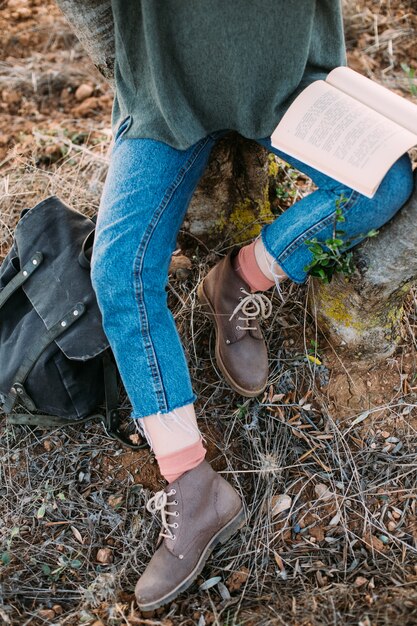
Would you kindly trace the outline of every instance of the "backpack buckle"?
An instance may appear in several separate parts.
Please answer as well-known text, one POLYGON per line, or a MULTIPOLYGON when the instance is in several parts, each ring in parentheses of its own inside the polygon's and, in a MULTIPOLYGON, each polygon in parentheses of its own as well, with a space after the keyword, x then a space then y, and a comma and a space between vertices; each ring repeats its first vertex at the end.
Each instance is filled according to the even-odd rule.
POLYGON ((15 382, 10 390, 14 397, 13 406, 18 398, 20 403, 24 405, 27 409, 31 411, 35 411, 37 407, 32 399, 28 394, 25 388, 20 382, 15 382))

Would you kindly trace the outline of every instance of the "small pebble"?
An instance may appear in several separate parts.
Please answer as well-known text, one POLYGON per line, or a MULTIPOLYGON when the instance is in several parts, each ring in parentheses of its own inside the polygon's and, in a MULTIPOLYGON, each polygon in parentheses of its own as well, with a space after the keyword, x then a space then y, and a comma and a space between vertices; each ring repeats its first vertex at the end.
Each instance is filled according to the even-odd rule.
POLYGON ((388 544, 389 542, 389 538, 385 535, 379 535, 380 542, 381 541, 383 542, 381 543, 388 544))
POLYGON ((75 92, 75 99, 80 102, 91 96, 94 90, 94 89, 91 85, 87 84, 81 84, 77 89, 75 92))

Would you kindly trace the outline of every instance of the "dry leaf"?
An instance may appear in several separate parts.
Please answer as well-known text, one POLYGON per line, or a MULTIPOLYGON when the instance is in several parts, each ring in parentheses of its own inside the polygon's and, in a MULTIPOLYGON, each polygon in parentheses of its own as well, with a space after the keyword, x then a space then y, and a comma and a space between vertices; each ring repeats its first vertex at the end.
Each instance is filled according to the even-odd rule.
POLYGON ((37 612, 37 614, 38 616, 45 620, 51 620, 55 618, 55 612, 51 609, 42 609, 37 612))
POLYGON ((279 401, 283 399, 285 395, 286 394, 280 393, 282 394, 276 394, 271 398, 270 403, 274 403, 279 401))
POLYGON ((227 586, 230 592, 237 590, 239 590, 246 581, 249 575, 249 571, 247 567, 242 567, 239 571, 232 573, 227 580, 227 586))
POLYGON ((70 526, 71 529, 76 539, 82 544, 84 544, 84 540, 81 534, 76 527, 72 526, 70 526))
POLYGON ((373 549, 378 551, 380 552, 384 552, 385 550, 385 546, 383 542, 375 536, 373 535, 367 535, 369 536, 363 538, 363 540, 367 548, 373 549))
POLYGON ((272 511, 272 516, 274 517, 287 510, 291 508, 292 502, 291 497, 286 494, 282 494, 271 498, 272 511))
POLYGON ((318 541, 324 541, 325 535, 325 533, 323 527, 319 526, 315 526, 311 528, 308 531, 311 537, 315 538, 318 541))
POLYGON ((331 526, 335 526, 339 523, 340 519, 340 514, 338 513, 330 520, 329 525, 331 526))
POLYGON ((320 483, 315 486, 315 492, 318 498, 325 500, 328 500, 334 497, 334 495, 325 484, 320 483))
POLYGON ((121 504, 123 500, 123 496, 121 495, 118 496, 114 495, 110 495, 108 499, 108 504, 114 508, 121 504))
POLYGON ((280 556, 277 552, 274 552, 274 557, 277 564, 280 570, 281 571, 285 571, 285 567, 281 557, 280 556))

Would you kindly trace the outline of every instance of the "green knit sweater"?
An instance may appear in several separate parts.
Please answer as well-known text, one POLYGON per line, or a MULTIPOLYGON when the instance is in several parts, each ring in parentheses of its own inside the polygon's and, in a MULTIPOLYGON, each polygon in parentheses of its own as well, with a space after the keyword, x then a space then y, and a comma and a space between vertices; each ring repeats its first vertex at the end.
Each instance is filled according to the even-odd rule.
POLYGON ((341 0, 111 0, 115 24, 116 55, 115 70, 116 90, 112 115, 113 133, 126 118, 131 115, 131 122, 124 136, 132 138, 151 138, 162 141, 178 149, 185 149, 209 133, 221 129, 232 129, 249 138, 262 138, 270 135, 297 94, 312 81, 325 77, 333 67, 347 64, 342 19, 341 0))

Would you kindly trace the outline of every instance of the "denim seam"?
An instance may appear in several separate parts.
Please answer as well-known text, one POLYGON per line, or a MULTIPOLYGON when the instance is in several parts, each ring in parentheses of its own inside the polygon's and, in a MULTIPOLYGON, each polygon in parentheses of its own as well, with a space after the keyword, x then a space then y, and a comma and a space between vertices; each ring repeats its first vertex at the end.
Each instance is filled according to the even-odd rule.
MULTIPOLYGON (((303 242, 330 224, 334 218, 336 210, 334 210, 331 214, 323 218, 318 222, 304 231, 282 251, 277 260, 278 262, 286 260, 299 246, 303 242)), ((353 190, 347 202, 342 206, 343 210, 350 210, 355 204, 360 195, 358 191, 353 190)))
POLYGON ((133 271, 134 285, 139 313, 139 317, 141 324, 141 332, 145 349, 148 365, 150 369, 158 404, 159 409, 169 411, 162 378, 153 343, 152 338, 150 334, 148 316, 143 295, 143 282, 141 277, 141 273, 144 259, 149 242, 165 209, 169 203, 176 189, 186 173, 197 158, 206 144, 210 141, 210 137, 205 137, 201 145, 197 145, 195 149, 186 162, 180 169, 176 177, 167 190, 160 204, 156 210, 139 244, 134 260, 133 271))

